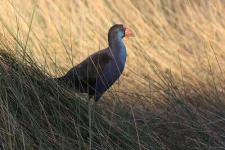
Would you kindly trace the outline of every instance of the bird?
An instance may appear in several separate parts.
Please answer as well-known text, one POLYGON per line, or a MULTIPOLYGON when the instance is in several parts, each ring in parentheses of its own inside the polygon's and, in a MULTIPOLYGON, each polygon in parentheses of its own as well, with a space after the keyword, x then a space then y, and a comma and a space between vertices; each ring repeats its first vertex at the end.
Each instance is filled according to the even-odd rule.
POLYGON ((122 39, 125 37, 133 37, 135 36, 134 32, 125 26, 121 24, 115 24, 109 29, 108 36, 108 47, 104 49, 98 51, 88 56, 87 58, 71 69, 64 75, 62 77, 56 78, 57 82, 62 83, 66 86, 74 89, 82 93, 88 93, 89 100, 94 97, 94 101, 97 102, 108 88, 112 86, 114 82, 118 80, 123 71, 125 67, 126 59, 127 54, 125 45, 122 39))

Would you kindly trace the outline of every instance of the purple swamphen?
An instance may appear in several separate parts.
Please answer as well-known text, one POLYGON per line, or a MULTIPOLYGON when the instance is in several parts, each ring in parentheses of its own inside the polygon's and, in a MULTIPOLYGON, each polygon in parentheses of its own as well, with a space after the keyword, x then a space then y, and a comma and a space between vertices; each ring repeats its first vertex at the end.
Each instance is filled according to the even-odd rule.
POLYGON ((108 33, 108 41, 109 47, 94 53, 77 65, 71 69, 63 76, 55 79, 57 82, 62 83, 66 86, 74 88, 82 93, 88 93, 90 100, 94 95, 94 100, 97 102, 103 94, 120 76, 124 69, 126 60, 126 48, 122 40, 123 37, 128 36, 134 36, 134 33, 129 29, 121 24, 114 24, 110 29, 108 33))

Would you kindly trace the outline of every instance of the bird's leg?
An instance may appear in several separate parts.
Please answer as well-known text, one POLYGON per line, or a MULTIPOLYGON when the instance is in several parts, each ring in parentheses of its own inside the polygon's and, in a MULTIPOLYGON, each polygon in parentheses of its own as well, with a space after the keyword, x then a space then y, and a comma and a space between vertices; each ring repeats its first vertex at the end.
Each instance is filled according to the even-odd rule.
POLYGON ((88 105, 88 116, 89 120, 88 118, 89 122, 89 149, 91 150, 92 146, 92 109, 90 99, 93 97, 89 95, 88 96, 88 101, 87 99, 88 105))
POLYGON ((93 96, 91 95, 89 95, 88 98, 89 102, 93 96))
POLYGON ((91 99, 93 96, 90 95, 89 94, 86 102, 86 105, 89 106, 91 99))

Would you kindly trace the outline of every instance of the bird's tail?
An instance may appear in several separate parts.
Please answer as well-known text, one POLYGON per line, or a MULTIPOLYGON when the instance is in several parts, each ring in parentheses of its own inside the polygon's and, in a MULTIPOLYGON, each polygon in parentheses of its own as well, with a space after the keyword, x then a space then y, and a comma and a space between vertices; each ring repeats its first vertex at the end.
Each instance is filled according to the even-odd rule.
POLYGON ((66 85, 67 84, 65 79, 62 75, 62 77, 54 78, 53 79, 57 84, 62 85, 66 85))
POLYGON ((69 78, 66 76, 61 76, 63 77, 54 78, 52 79, 60 85, 71 88, 72 87, 76 89, 78 88, 75 86, 75 82, 74 82, 69 78))

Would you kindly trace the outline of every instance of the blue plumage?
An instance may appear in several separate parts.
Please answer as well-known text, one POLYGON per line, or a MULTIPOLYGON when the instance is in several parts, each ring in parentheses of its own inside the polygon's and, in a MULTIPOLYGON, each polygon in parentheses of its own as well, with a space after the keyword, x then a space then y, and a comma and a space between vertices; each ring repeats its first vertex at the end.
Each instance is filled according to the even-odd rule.
POLYGON ((63 76, 59 78, 55 78, 61 83, 64 83, 64 85, 74 88, 79 91, 83 93, 88 93, 91 99, 94 95, 94 100, 97 102, 103 94, 120 76, 124 69, 126 60, 126 49, 122 39, 125 36, 134 36, 133 32, 127 28, 122 25, 115 24, 117 25, 112 26, 109 31, 108 36, 109 47, 105 49, 98 51, 91 55, 79 64, 71 69, 63 76))

